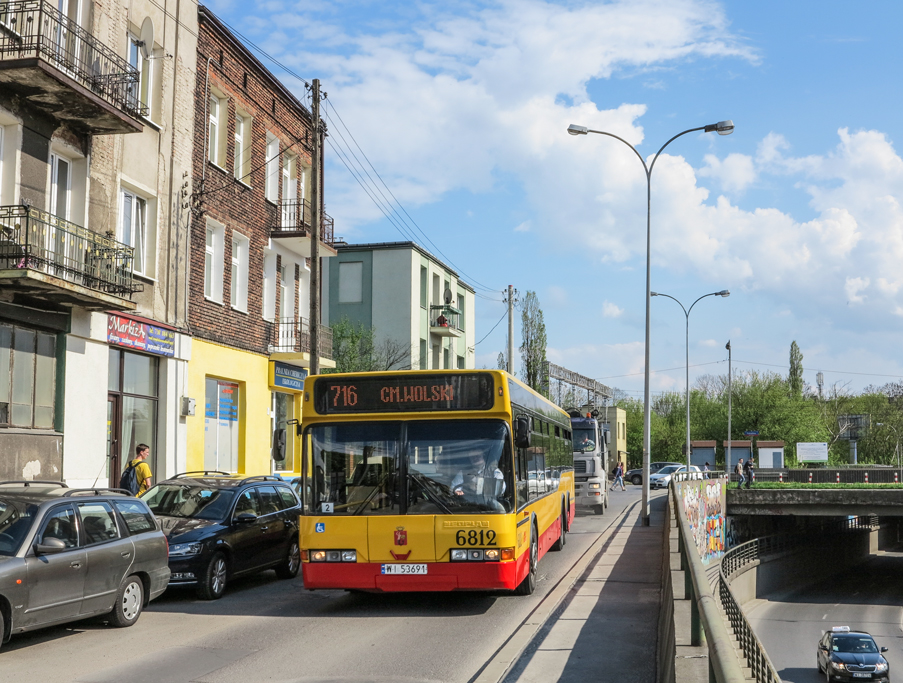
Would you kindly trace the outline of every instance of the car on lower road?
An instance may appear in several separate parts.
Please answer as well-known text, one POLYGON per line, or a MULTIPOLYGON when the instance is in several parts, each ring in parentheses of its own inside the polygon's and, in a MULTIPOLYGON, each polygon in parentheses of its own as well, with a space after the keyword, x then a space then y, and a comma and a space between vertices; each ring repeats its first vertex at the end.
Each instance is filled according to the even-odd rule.
MULTIPOLYGON (((687 472, 688 469, 686 465, 671 464, 664 467, 654 474, 650 476, 650 488, 654 489, 659 488, 667 488, 671 481, 673 475, 678 473, 687 472)), ((689 477, 700 479, 703 477, 699 467, 694 465, 689 465, 689 477)))
POLYGON ((145 503, 127 492, 114 489, 76 489, 58 481, 0 481, 0 642, 5 642, 11 635, 105 614, 110 624, 117 627, 127 627, 136 623, 145 606, 166 589, 170 575, 167 559, 167 543, 160 525, 145 503))
MULTIPOLYGON (((627 471, 624 476, 625 481, 629 481, 635 485, 641 485, 643 480, 643 472, 642 468, 638 468, 627 471)), ((680 465, 680 463, 667 462, 661 461, 658 461, 650 463, 650 475, 658 472, 663 468, 670 465, 680 465)))
POLYGON ((882 655, 889 649, 885 647, 879 648, 871 635, 862 631, 853 631, 847 626, 840 626, 824 632, 817 646, 817 666, 819 671, 825 674, 827 682, 877 681, 883 683, 890 683, 888 660, 882 655))
POLYGON ((141 496, 160 521, 170 543, 169 564, 172 574, 170 586, 193 586, 199 598, 211 600, 222 597, 228 583, 237 577, 271 569, 281 578, 295 578, 300 568, 299 528, 300 500, 288 482, 273 475, 246 476, 214 471, 181 473, 154 486, 141 496))

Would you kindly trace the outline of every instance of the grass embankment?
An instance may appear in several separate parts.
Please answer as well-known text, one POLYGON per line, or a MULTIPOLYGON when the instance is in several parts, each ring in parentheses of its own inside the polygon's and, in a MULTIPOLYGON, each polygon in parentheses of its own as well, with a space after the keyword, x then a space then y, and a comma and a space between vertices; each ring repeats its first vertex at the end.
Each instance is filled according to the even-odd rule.
POLYGON ((760 482, 756 481, 753 486, 754 489, 903 489, 903 483, 811 483, 789 482, 760 482))

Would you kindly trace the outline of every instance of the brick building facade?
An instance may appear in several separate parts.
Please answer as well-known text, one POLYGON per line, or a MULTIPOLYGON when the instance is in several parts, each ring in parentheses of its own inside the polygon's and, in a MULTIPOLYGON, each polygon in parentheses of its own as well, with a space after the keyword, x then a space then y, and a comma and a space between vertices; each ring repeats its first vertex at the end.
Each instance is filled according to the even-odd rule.
MULTIPOLYGON (((189 468, 261 473, 271 470, 269 447, 273 430, 300 416, 300 382, 310 364, 309 339, 311 215, 310 201, 313 129, 311 111, 278 81, 207 8, 200 7, 194 110, 194 134, 189 317, 194 347, 189 368, 189 394, 204 404, 204 411, 189 419, 189 468)), ((332 256, 332 220, 324 214, 320 256, 332 256)), ((284 468, 299 471, 298 444, 290 440, 284 468)), ((321 346, 321 365, 329 367, 332 348, 327 328, 321 346)))

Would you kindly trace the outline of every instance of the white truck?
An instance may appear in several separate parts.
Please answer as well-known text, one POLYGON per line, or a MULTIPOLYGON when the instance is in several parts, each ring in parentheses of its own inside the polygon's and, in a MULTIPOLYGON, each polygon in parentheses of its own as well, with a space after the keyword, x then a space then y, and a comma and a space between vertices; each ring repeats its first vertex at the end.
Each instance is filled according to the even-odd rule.
POLYGON ((584 412, 570 409, 571 420, 575 481, 576 507, 586 509, 592 509, 595 514, 603 514, 609 503, 608 473, 609 469, 609 432, 597 418, 599 413, 593 410, 584 412))

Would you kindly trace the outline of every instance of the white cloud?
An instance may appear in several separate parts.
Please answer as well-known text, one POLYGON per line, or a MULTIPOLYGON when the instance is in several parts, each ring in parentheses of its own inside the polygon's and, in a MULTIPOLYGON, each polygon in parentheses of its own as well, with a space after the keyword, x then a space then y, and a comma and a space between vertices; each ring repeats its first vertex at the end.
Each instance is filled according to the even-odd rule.
POLYGON ((608 301, 603 301, 603 316, 609 318, 614 318, 621 317, 625 310, 615 304, 608 301))
POLYGON ((514 228, 514 232, 529 232, 531 229, 531 222, 532 221, 528 220, 521 223, 514 228))
POLYGON ((858 278, 847 278, 845 288, 848 303, 855 304, 859 304, 864 302, 865 298, 861 293, 869 287, 869 278, 858 278))
POLYGON ((712 154, 705 155, 706 165, 697 172, 700 177, 710 177, 717 180, 725 192, 741 193, 756 180, 757 175, 752 158, 745 154, 731 153, 723 160, 712 154))

